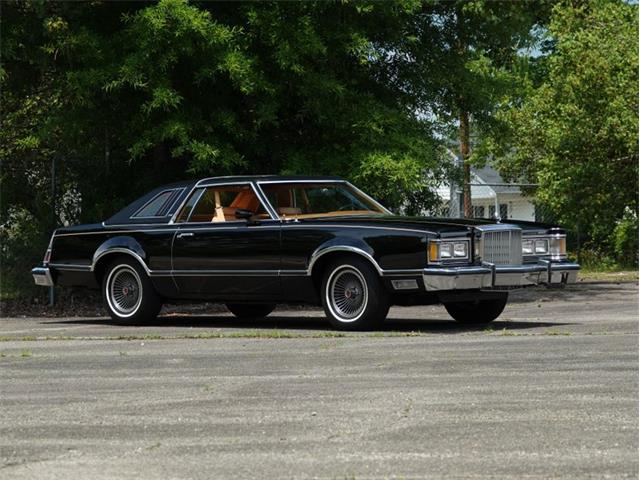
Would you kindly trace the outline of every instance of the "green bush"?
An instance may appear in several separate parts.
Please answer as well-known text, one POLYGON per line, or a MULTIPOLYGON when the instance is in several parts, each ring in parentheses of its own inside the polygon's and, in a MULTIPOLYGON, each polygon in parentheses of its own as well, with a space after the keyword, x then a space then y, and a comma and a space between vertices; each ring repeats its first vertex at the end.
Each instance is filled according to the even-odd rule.
POLYGON ((617 221, 612 237, 612 242, 617 260, 621 265, 628 266, 638 266, 638 253, 639 247, 638 230, 639 228, 637 211, 629 207, 626 207, 623 214, 622 218, 617 221))
POLYGON ((598 247, 592 245, 588 245, 581 249, 577 257, 577 259, 584 271, 593 271, 602 272, 615 271, 620 269, 620 267, 611 253, 598 247))
POLYGON ((4 221, 0 226, 0 269, 2 273, 0 280, 0 289, 4 298, 8 296, 30 296, 42 294, 44 290, 35 286, 30 273, 31 268, 39 263, 42 259, 48 240, 42 228, 33 215, 25 209, 19 208, 9 208, 4 221))

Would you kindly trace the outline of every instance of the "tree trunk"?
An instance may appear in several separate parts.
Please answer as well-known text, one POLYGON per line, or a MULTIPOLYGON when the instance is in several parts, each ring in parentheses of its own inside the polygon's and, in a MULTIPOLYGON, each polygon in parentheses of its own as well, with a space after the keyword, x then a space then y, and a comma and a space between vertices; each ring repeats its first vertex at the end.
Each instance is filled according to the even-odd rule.
POLYGON ((463 205, 464 217, 469 218, 473 217, 473 213, 470 182, 471 178, 470 176, 469 153, 469 113, 464 108, 460 108, 460 124, 459 128, 460 144, 460 152, 462 160, 463 170, 463 205))

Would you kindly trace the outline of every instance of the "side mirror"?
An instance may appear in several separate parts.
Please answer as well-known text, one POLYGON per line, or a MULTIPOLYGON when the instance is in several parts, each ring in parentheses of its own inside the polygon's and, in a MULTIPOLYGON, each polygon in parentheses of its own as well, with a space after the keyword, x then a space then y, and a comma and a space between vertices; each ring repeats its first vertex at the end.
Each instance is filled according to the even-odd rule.
POLYGON ((245 209, 238 208, 235 212, 235 217, 239 219, 244 219, 248 221, 255 215, 252 211, 245 209))

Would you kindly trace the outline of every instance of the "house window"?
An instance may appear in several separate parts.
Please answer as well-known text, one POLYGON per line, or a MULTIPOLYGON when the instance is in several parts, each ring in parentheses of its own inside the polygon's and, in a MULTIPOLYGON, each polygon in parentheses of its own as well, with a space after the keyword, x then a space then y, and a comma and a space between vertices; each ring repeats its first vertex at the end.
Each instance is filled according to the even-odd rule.
POLYGON ((483 206, 474 206, 473 209, 473 214, 475 218, 484 218, 485 214, 485 207, 483 206))
MULTIPOLYGON (((508 205, 506 204, 499 204, 499 215, 501 219, 505 219, 508 218, 508 205)), ((495 219, 496 215, 496 210, 495 205, 490 205, 489 209, 490 217, 495 219)))

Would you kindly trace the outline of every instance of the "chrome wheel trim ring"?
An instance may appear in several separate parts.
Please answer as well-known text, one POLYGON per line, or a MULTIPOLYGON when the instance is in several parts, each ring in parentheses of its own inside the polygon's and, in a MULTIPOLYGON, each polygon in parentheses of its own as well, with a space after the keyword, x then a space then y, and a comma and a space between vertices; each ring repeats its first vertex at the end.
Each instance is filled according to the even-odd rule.
POLYGON ((343 323, 351 323, 357 321, 364 313, 368 304, 368 287, 365 278, 359 270, 352 266, 348 265, 344 265, 337 268, 332 272, 328 280, 325 295, 326 303, 333 316, 339 321, 343 323), (352 292, 347 295, 347 291, 352 292))
POLYGON ((143 295, 141 279, 137 271, 128 265, 122 264, 112 269, 105 283, 105 290, 107 301, 111 310, 119 317, 126 318, 130 317, 137 312, 141 304, 143 295))

